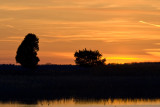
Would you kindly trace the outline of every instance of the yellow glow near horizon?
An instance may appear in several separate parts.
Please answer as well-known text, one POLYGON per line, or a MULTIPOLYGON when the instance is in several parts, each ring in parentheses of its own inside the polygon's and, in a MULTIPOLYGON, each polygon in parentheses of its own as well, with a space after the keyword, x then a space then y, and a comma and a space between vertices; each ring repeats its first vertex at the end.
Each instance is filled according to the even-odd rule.
POLYGON ((107 59, 116 59, 120 60, 118 59, 129 60, 136 60, 140 58, 138 58, 126 57, 107 57, 107 59))
POLYGON ((104 59, 105 58, 106 59, 106 63, 116 63, 120 64, 129 63, 138 62, 142 62, 145 60, 141 58, 128 57, 122 56, 121 57, 115 56, 111 56, 109 57, 103 57, 100 59, 104 59))

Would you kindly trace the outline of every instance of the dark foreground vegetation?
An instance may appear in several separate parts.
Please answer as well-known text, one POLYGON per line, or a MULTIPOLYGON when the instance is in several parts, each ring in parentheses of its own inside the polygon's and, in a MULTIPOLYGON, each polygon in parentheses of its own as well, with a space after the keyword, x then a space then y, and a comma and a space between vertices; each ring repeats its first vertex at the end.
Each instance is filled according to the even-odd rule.
POLYGON ((24 103, 28 103, 28 101, 32 103, 36 103, 37 101, 44 100, 49 100, 69 98, 82 99, 96 99, 121 98, 129 98, 133 99, 136 98, 153 99, 160 98, 160 63, 136 63, 132 64, 122 64, 124 65, 116 64, 110 64, 106 66, 99 67, 85 68, 77 66, 71 65, 42 65, 37 67, 37 69, 32 70, 24 68, 20 66, 10 65, 0 65, 0 101, 24 101, 24 103))

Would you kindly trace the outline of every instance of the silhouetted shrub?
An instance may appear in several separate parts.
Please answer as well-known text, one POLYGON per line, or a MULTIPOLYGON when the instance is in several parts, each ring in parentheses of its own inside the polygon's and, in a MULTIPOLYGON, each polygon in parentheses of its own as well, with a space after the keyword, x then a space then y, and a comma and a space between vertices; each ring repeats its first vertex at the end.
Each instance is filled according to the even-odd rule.
POLYGON ((81 50, 77 51, 79 52, 76 51, 74 55, 75 59, 76 58, 75 62, 77 65, 84 66, 96 66, 105 65, 105 63, 106 59, 104 59, 106 58, 102 59, 102 54, 100 54, 98 50, 94 51, 85 49, 81 50))
POLYGON ((40 61, 38 57, 37 56, 37 51, 39 51, 39 44, 38 46, 39 41, 38 37, 34 34, 30 33, 26 35, 26 36, 19 47, 17 51, 16 60, 17 63, 19 63, 24 67, 31 68, 35 68, 39 61, 40 61))

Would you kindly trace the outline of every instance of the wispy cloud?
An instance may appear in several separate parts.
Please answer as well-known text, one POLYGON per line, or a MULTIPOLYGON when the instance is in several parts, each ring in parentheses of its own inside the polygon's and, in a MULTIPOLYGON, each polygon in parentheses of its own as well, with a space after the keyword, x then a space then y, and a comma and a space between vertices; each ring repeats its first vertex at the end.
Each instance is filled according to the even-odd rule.
POLYGON ((40 52, 40 56, 46 56, 47 55, 51 57, 55 56, 62 57, 73 58, 74 56, 73 57, 74 52, 56 52, 48 51, 46 52, 40 52))
POLYGON ((160 25, 150 23, 143 21, 138 21, 141 23, 154 26, 156 27, 160 27, 160 25))
POLYGON ((150 51, 155 52, 159 51, 160 53, 160 48, 155 48, 157 49, 153 48, 155 49, 143 49, 146 51, 150 51))
POLYGON ((9 39, 11 40, 7 39, 3 39, 1 40, 0 41, 1 42, 20 42, 17 40, 13 40, 9 39))
POLYGON ((9 28, 14 28, 14 26, 12 25, 4 25, 9 28))
POLYGON ((0 6, 0 10, 10 10, 14 11, 21 10, 25 10, 34 9, 34 7, 28 7, 30 6, 27 7, 23 6, 25 7, 21 6, 0 6))
POLYGON ((0 18, 0 22, 9 21, 13 20, 15 18, 0 18))
POLYGON ((15 36, 12 36, 7 38, 11 39, 23 39, 25 37, 15 36))
POLYGON ((149 54, 160 57, 160 52, 146 52, 149 54))
POLYGON ((152 49, 144 49, 148 55, 149 54, 155 56, 160 57, 160 48, 154 48, 152 49))

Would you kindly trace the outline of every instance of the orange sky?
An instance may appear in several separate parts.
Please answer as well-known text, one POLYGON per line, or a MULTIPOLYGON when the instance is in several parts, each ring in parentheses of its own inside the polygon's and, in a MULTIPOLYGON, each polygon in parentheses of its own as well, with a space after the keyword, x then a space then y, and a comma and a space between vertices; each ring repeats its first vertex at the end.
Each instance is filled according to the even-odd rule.
POLYGON ((39 37, 40 41, 40 50, 38 53, 40 60, 40 64, 50 63, 57 64, 74 64, 74 59, 73 55, 76 50, 83 49, 85 48, 95 50, 99 50, 107 60, 107 63, 118 63, 133 62, 156 61, 160 61, 160 6, 160 0, 130 0, 132 1, 124 0, 58 0, 26 0, 28 1, 20 0, 0 0, 0 63, 11 64, 16 64, 15 58, 16 52, 18 47, 27 33, 35 33, 39 37))

